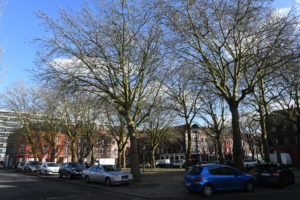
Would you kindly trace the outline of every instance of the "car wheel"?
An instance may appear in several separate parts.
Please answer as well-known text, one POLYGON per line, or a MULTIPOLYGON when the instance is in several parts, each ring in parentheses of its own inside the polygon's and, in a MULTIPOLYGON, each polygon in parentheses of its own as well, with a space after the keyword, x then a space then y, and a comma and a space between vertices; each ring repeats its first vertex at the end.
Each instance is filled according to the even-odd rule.
POLYGON ((87 183, 90 183, 91 182, 89 176, 86 176, 85 179, 87 183))
POLYGON ((42 171, 40 170, 39 174, 42 175, 42 171))
POLYGON ((59 178, 62 178, 63 176, 61 172, 59 172, 59 178))
POLYGON ((105 185, 107 186, 111 186, 111 179, 110 178, 106 178, 105 181, 105 185))
POLYGON ((250 181, 248 181, 247 183, 246 181, 245 187, 245 191, 249 192, 253 192, 254 190, 254 183, 250 181))
POLYGON ((69 181, 72 177, 70 173, 67 174, 67 179, 69 179, 69 181))
POLYGON ((213 195, 214 193, 213 186, 209 184, 208 184, 204 185, 204 186, 202 190, 202 193, 204 197, 209 197, 213 195))

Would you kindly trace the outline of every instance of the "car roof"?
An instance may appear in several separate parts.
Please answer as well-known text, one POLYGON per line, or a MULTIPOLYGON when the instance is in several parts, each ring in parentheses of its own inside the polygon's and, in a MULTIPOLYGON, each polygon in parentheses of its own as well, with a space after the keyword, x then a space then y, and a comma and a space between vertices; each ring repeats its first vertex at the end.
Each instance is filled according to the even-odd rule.
POLYGON ((208 164, 194 165, 196 167, 229 167, 231 166, 220 164, 216 164, 208 163, 208 164))

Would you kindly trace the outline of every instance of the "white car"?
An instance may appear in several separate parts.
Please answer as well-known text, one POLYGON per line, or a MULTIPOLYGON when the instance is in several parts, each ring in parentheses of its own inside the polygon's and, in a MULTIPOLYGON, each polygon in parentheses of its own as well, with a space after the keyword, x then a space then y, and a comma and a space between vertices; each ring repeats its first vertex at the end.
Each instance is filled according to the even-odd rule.
POLYGON ((102 165, 104 166, 98 165, 94 165, 88 169, 83 171, 83 175, 86 181, 89 182, 98 182, 103 183, 108 186, 113 185, 119 185, 131 182, 133 179, 133 175, 129 172, 123 171, 119 168, 114 165, 102 165))
POLYGON ((255 160, 248 159, 244 159, 243 161, 244 167, 255 167, 257 165, 257 161, 255 160))
POLYGON ((60 165, 56 164, 58 163, 52 162, 46 162, 42 164, 40 168, 40 174, 52 175, 53 174, 58 175, 60 165))

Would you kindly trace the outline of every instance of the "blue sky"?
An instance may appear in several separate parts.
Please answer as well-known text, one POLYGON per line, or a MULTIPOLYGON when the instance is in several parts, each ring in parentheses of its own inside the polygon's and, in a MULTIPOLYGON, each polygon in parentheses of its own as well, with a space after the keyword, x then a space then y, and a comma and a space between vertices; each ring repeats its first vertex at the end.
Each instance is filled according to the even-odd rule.
MULTIPOLYGON (((2 62, 4 65, 5 73, 0 75, 0 94, 4 92, 6 87, 8 87, 14 82, 22 80, 27 84, 32 84, 33 82, 32 77, 27 69, 32 69, 34 66, 36 48, 32 41, 35 38, 43 36, 44 32, 44 27, 39 26, 40 20, 35 16, 34 12, 41 10, 47 13, 51 16, 57 16, 57 8, 68 8, 77 9, 82 4, 83 0, 10 0, 3 11, 0 21, 0 44, 3 48, 2 57, 2 62)), ((289 8, 292 4, 292 0, 275 0, 274 7, 279 8, 289 8)))

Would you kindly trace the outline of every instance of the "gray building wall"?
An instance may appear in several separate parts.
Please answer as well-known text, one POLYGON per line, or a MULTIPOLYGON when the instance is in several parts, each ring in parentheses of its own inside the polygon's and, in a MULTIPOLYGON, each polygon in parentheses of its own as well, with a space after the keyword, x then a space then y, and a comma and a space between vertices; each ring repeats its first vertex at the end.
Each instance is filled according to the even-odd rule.
POLYGON ((17 114, 15 113, 17 112, 0 110, 0 161, 5 161, 6 163, 8 159, 6 155, 7 140, 10 134, 12 134, 16 128, 20 127, 20 123, 17 117, 17 114))

